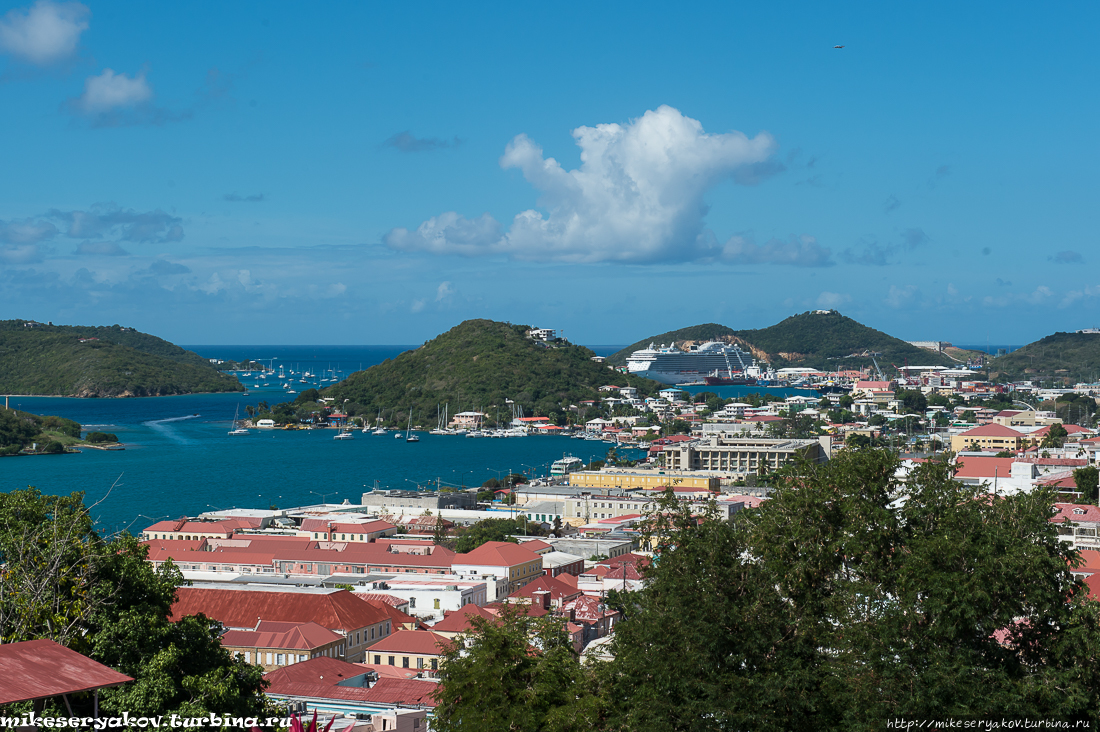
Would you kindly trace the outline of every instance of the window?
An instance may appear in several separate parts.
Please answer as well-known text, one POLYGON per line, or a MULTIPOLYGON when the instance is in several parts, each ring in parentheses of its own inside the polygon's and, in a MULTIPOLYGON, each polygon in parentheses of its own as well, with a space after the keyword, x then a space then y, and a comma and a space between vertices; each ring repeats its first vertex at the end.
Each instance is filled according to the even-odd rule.
POLYGON ((415 597, 410 597, 409 604, 410 602, 410 609, 415 609, 416 605, 416 602, 415 597))
POLYGON ((360 643, 360 634, 358 631, 356 634, 356 638, 355 645, 359 645, 360 643))
POLYGON ((276 656, 276 665, 282 666, 285 665, 285 654, 279 652, 276 656))
POLYGON ((251 663, 251 652, 245 652, 244 657, 245 655, 245 662, 249 664, 251 663))
POLYGON ((434 598, 434 609, 439 610, 441 606, 440 601, 441 603, 440 599, 436 598, 435 600, 434 598))
POLYGON ((431 669, 434 670, 438 670, 438 659, 436 658, 432 658, 430 662, 431 669))
POLYGON ((381 657, 380 655, 375 655, 374 658, 374 664, 376 665, 380 665, 382 664, 381 657))
POLYGON ((266 655, 267 659, 267 664, 269 665, 273 664, 273 656, 274 654, 270 652, 269 651, 266 655))
POLYGON ((388 656, 388 665, 394 666, 395 664, 395 657, 391 655, 392 656, 388 656))
POLYGON ((418 657, 417 660, 417 668, 419 669, 423 669, 424 667, 424 660, 422 657, 418 657))
POLYGON ((403 661, 402 666, 404 668, 409 668, 410 666, 410 661, 409 657, 403 657, 403 661))
POLYGON ((370 633, 371 640, 374 640, 375 636, 375 629, 376 628, 372 627, 370 633))

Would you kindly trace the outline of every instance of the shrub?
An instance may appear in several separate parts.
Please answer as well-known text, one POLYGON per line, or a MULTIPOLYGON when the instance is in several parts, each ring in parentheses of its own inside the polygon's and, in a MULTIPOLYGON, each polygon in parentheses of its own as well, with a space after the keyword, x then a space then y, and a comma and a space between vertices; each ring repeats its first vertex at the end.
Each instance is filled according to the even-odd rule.
POLYGON ((113 433, 107 433, 95 431, 88 433, 85 438, 85 441, 95 444, 102 443, 117 443, 118 441, 117 435, 113 433))

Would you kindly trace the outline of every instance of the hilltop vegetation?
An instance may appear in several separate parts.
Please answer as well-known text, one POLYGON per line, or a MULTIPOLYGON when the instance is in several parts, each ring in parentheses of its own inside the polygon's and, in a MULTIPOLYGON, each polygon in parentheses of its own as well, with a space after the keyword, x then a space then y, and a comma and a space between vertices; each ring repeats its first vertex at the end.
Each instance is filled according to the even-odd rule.
POLYGON ((550 347, 525 337, 529 327, 485 320, 468 320, 414 350, 349 376, 345 381, 324 389, 324 396, 333 397, 338 405, 348 399, 349 414, 360 414, 372 420, 380 409, 386 422, 403 426, 411 408, 414 424, 433 424, 437 407, 448 403, 451 416, 460 411, 485 411, 491 421, 499 410, 502 423, 510 418, 509 398, 528 415, 545 415, 564 423, 567 410, 582 401, 599 399, 598 387, 609 384, 636 386, 641 394, 651 394, 663 386, 655 382, 622 374, 591 360, 594 355, 588 348, 572 345, 550 347))
POLYGON ((994 359, 990 365, 991 377, 1003 380, 1030 380, 1053 381, 1071 385, 1079 381, 1095 381, 1100 370, 1100 334, 1057 332, 1025 346, 1007 355, 994 359))
POLYGON ((64 445, 79 442, 81 434, 81 425, 73 420, 55 416, 41 416, 16 410, 0 408, 0 457, 14 455, 35 443, 40 443, 42 452, 64 452, 64 445))
POLYGON ((631 352, 651 343, 714 340, 736 343, 743 349, 776 368, 791 366, 816 368, 826 370, 871 366, 873 354, 885 372, 891 364, 901 365, 907 360, 914 365, 955 365, 959 363, 944 355, 917 347, 887 334, 864 325, 835 311, 821 312, 812 311, 792 316, 775 325, 763 329, 735 330, 719 324, 698 325, 643 339, 610 357, 609 362, 622 366, 631 352))
POLYGON ((220 373, 200 356, 154 336, 118 326, 101 327, 38 325, 29 328, 23 320, 0 321, 0 393, 11 394, 75 396, 87 397, 154 396, 206 392, 240 391, 244 389, 235 378, 220 373))

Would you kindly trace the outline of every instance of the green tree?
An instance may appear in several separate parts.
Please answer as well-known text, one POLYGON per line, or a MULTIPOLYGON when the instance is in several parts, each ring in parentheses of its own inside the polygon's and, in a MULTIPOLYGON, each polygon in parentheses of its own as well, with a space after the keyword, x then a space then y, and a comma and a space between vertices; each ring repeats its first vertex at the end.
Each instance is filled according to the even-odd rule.
POLYGON ((899 484, 896 457, 886 450, 843 451, 827 463, 790 467, 773 476, 774 496, 758 508, 739 512, 733 522, 719 520, 712 506, 701 521, 668 499, 651 521, 647 537, 659 546, 643 590, 610 600, 625 612, 613 643, 616 659, 609 674, 612 728, 625 730, 812 729, 881 730, 894 716, 1015 715, 1054 718, 1087 713, 1095 724, 1100 694, 1100 609, 1071 570, 1077 559, 1048 520, 1054 495, 1046 490, 1011 496, 991 496, 984 487, 963 485, 953 480, 953 467, 943 460, 921 464, 899 484))
POLYGON ((479 521, 466 528, 459 536, 455 545, 455 551, 462 553, 469 552, 487 542, 494 541, 517 543, 511 535, 523 533, 523 522, 508 518, 492 518, 479 521))
POLYGON ((1060 423, 1055 423, 1050 426, 1047 434, 1042 441, 1040 447, 1051 448, 1059 448, 1063 446, 1068 436, 1068 432, 1064 426, 1060 423))
POLYGON ((433 730, 440 732, 499 732, 563 732, 592 730, 600 718, 600 703, 593 691, 592 681, 579 662, 559 617, 531 618, 516 605, 505 604, 497 619, 471 618, 472 631, 453 640, 443 655, 433 730))
POLYGON ((1084 500, 1096 503, 1098 499, 1098 485, 1100 485, 1100 470, 1095 466, 1088 466, 1073 470, 1073 476, 1076 487, 1082 493, 1084 500))
MULTIPOLYGON (((0 640, 10 642, 47 637, 135 678, 135 682, 100 692, 100 708, 110 714, 154 715, 175 712, 194 717, 212 712, 264 717, 272 710, 262 693, 262 669, 232 658, 220 644, 221 624, 196 615, 171 623, 168 619, 176 588, 184 583, 181 573, 169 562, 156 571, 146 560, 148 548, 126 533, 107 541, 96 533, 80 492, 65 496, 45 496, 33 489, 0 494, 0 551, 5 567, 0 574, 0 640)), ((90 712, 91 699, 73 698, 74 711, 90 712)))
POLYGON ((321 394, 319 390, 315 388, 309 388, 298 394, 294 401, 294 404, 299 405, 307 403, 314 403, 318 401, 321 396, 321 394))

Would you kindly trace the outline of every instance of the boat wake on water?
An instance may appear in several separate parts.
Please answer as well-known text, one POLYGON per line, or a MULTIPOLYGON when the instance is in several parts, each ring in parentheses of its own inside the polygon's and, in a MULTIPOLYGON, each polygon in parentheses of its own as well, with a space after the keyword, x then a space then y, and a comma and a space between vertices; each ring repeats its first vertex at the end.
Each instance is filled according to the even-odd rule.
POLYGON ((201 416, 197 414, 188 415, 179 417, 174 417, 144 422, 144 424, 151 426, 159 424, 195 419, 201 416))

